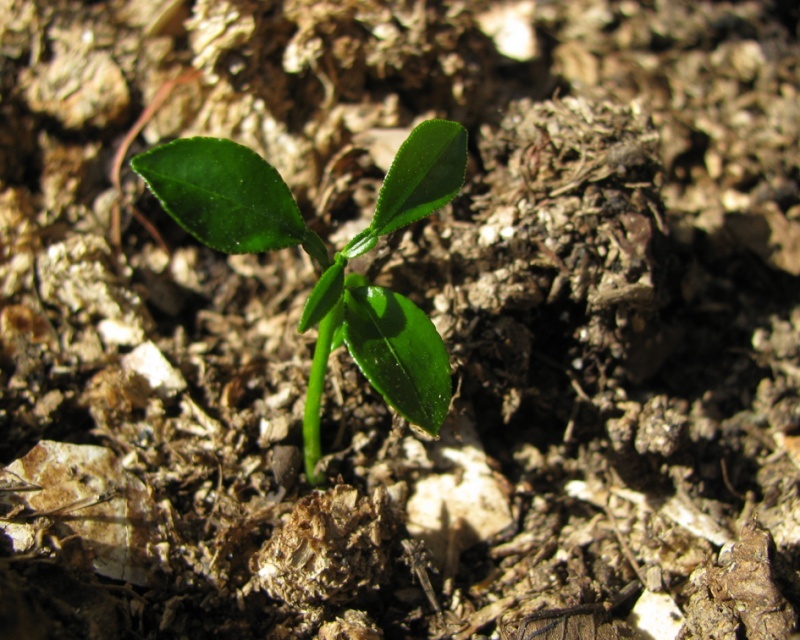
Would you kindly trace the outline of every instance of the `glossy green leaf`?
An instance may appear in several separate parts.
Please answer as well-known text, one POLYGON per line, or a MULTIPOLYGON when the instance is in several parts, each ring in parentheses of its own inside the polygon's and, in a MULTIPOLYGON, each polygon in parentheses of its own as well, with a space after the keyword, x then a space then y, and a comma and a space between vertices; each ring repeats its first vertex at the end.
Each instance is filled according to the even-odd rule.
POLYGON ((299 244, 306 238, 306 227, 293 196, 277 170, 252 150, 229 140, 197 137, 177 140, 150 150, 133 158, 130 165, 145 181, 169 214, 183 227, 200 241, 212 248, 228 253, 247 253, 278 249, 299 244))
POLYGON ((331 351, 332 351, 340 347, 344 342, 344 307, 343 296, 338 302, 331 312, 334 316, 333 323, 335 327, 332 340, 331 351))
MULTIPOLYGON (((356 273, 350 273, 345 278, 345 287, 351 289, 360 287, 364 287, 368 285, 368 280, 363 275, 356 273)), ((335 330, 331 349, 333 350, 339 348, 344 342, 344 324, 342 321, 335 330)))
POLYGON ((351 273, 346 276, 345 281, 345 287, 351 289, 368 286, 369 282, 366 277, 358 273, 351 273))
POLYGON ((331 348, 331 352, 337 349, 344 343, 344 325, 340 324, 336 329, 333 336, 331 348))
POLYGON ((422 310, 407 298, 382 287, 368 286, 344 290, 344 339, 352 356, 368 380, 403 417, 434 435, 438 433, 447 414, 451 397, 451 384, 449 358, 446 348, 435 327, 422 310))
POLYGON ((329 313, 341 298, 344 288, 344 269, 347 263, 346 259, 340 258, 321 275, 306 303, 298 327, 298 332, 303 333, 309 328, 316 325, 319 321, 329 313))
POLYGON ((378 243, 378 235, 370 227, 354 236, 341 252, 346 258, 351 259, 361 255, 372 249, 378 243))
POLYGON ((370 228, 376 236, 384 235, 424 217, 446 204, 455 197, 464 183, 467 161, 467 131, 463 126, 455 122, 444 120, 429 120, 423 122, 414 129, 399 150, 384 181, 370 228))

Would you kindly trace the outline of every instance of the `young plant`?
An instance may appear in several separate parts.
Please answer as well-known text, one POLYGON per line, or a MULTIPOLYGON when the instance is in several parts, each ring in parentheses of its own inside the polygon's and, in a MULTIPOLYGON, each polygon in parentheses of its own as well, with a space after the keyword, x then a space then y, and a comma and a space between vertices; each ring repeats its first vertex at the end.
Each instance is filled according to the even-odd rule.
POLYGON ((135 156, 130 165, 142 177, 165 209, 183 228, 209 247, 227 253, 252 253, 300 245, 318 264, 322 273, 306 302, 298 327, 301 333, 318 324, 318 333, 307 391, 303 426, 305 469, 309 483, 316 485, 324 481, 316 466, 322 454, 320 434, 321 404, 328 359, 332 349, 344 343, 368 381, 401 416, 434 436, 439 432, 448 411, 451 395, 449 356, 443 341, 427 316, 409 299, 386 288, 370 285, 361 274, 344 275, 348 261, 372 249, 381 237, 431 214, 454 198, 464 183, 467 158, 467 131, 458 123, 438 119, 425 121, 415 128, 400 148, 383 183, 371 224, 332 258, 320 237, 306 226, 292 194, 276 169, 248 148, 226 139, 198 138, 180 139, 135 156))

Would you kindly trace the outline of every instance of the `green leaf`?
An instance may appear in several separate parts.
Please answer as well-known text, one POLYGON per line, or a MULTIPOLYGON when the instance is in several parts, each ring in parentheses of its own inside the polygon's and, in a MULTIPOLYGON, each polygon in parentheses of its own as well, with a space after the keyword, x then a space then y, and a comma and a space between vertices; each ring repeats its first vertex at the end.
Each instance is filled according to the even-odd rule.
POLYGON ((334 316, 333 322, 335 327, 332 339, 331 350, 332 351, 340 347, 344 342, 344 306, 343 297, 341 297, 331 312, 334 316))
POLYGON ((344 342, 344 326, 345 325, 341 324, 335 329, 332 341, 331 351, 338 349, 344 342))
POLYGON ((312 291, 305 305, 298 327, 298 332, 303 333, 309 328, 315 325, 333 309, 337 302, 341 299, 344 288, 344 269, 348 261, 337 257, 337 261, 323 273, 312 291))
POLYGON ((455 197, 464 183, 467 161, 467 131, 463 126, 455 122, 444 120, 429 120, 423 122, 414 129, 400 148, 384 181, 370 228, 376 236, 384 235, 424 217, 446 204, 455 197))
POLYGON ((346 276, 345 281, 345 287, 351 289, 368 286, 369 282, 366 277, 358 273, 351 273, 346 276))
POLYGON ((372 249, 378 243, 378 236, 370 227, 354 236, 341 252, 346 258, 351 259, 361 255, 372 249))
POLYGON ((228 253, 250 253, 283 248, 301 243, 306 238, 306 227, 293 196, 277 170, 253 151, 230 140, 198 137, 177 140, 134 157, 131 161, 132 169, 142 177, 166 210, 181 226, 207 246, 228 253))
POLYGON ((447 414, 451 397, 451 385, 449 357, 444 343, 427 315, 407 298, 382 287, 367 286, 345 290, 344 299, 345 310, 344 339, 352 356, 368 380, 403 417, 433 435, 438 433, 447 414))
MULTIPOLYGON (((350 273, 345 278, 345 287, 350 289, 368 286, 368 279, 359 273, 350 273)), ((331 349, 334 350, 340 347, 344 342, 344 321, 338 325, 334 335, 331 349)))
POLYGON ((314 259, 318 262, 323 271, 333 264, 330 258, 327 247, 317 233, 310 229, 306 229, 306 234, 302 244, 303 249, 314 259))

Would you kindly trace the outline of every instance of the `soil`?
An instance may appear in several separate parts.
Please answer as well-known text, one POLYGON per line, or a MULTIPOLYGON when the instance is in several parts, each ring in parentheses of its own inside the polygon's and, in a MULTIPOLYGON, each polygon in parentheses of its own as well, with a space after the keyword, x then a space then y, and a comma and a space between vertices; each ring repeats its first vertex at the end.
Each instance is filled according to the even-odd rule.
POLYGON ((763 639, 792 637, 800 600, 800 13, 792 2, 483 1, 171 0, 2 0, 0 30, 0 503, 0 637, 33 639, 270 638, 504 638, 763 639), (351 266, 412 299, 431 315, 451 354, 455 399, 439 440, 424 439, 388 409, 342 349, 333 354, 323 416, 326 487, 314 491, 302 474, 300 423, 314 336, 295 331, 304 301, 315 281, 314 264, 299 250, 229 257, 202 247, 168 218, 126 164, 131 155, 178 136, 229 137, 256 150, 282 173, 314 230, 338 248, 368 223, 383 176, 398 145, 416 123, 435 116, 457 120, 470 130, 470 163, 463 193, 439 213, 400 232, 351 266))

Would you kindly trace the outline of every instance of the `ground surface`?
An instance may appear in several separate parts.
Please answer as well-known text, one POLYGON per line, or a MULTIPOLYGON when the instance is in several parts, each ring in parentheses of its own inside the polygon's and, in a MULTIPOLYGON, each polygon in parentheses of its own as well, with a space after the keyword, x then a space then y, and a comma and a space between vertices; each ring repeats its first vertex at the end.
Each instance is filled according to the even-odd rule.
POLYGON ((797 7, 777 2, 458 2, 147 0, 90 3, 2 0, 0 7, 0 356, 0 441, 2 528, 0 635, 5 638, 534 638, 785 638, 794 630, 800 597, 800 57, 797 7), (430 116, 457 119, 470 131, 470 167, 462 195, 432 218, 397 234, 354 267, 417 301, 431 315, 450 349, 456 398, 439 442, 424 441, 389 412, 344 352, 333 356, 324 416, 327 492, 313 493, 301 474, 299 424, 314 338, 294 330, 315 271, 300 251, 230 258, 201 247, 167 218, 120 158, 177 136, 227 136, 256 149, 280 170, 318 234, 339 246, 367 223, 388 161, 413 124, 430 116))

